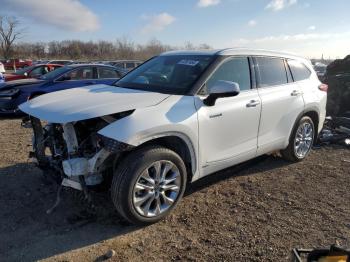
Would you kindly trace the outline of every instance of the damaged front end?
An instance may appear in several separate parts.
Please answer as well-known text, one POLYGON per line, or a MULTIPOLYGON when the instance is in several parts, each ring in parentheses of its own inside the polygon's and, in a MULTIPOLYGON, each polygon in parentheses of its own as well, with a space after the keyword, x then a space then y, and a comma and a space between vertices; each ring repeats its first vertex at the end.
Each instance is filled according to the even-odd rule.
POLYGON ((133 147, 127 144, 99 135, 98 131, 105 127, 109 124, 131 114, 133 111, 122 112, 122 113, 80 121, 60 124, 44 122, 39 119, 34 117, 30 117, 30 122, 33 129, 33 152, 29 155, 35 158, 40 168, 43 169, 46 175, 50 175, 63 186, 67 186, 80 190, 86 191, 88 187, 100 185, 106 182, 110 181, 115 161, 122 152, 129 150, 133 147))

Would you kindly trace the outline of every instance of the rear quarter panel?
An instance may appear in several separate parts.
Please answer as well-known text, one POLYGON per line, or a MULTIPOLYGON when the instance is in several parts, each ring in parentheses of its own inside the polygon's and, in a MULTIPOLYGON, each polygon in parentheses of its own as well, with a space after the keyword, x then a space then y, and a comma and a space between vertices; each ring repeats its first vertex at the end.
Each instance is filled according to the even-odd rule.
POLYGON ((313 69, 309 67, 312 73, 309 79, 308 80, 300 81, 298 83, 302 89, 304 102, 305 104, 305 112, 311 111, 315 111, 318 113, 319 117, 319 124, 317 128, 318 133, 322 130, 326 114, 327 93, 323 91, 319 90, 319 85, 323 84, 319 81, 317 75, 313 69))

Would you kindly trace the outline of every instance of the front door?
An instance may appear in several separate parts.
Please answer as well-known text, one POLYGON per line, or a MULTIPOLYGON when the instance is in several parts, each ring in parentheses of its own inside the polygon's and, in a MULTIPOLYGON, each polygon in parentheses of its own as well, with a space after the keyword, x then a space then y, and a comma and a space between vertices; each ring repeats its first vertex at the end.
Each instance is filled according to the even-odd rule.
POLYGON ((201 154, 201 162, 203 166, 203 175, 209 174, 218 170, 254 157, 257 149, 257 139, 261 107, 261 102, 256 89, 252 89, 249 62, 247 57, 232 57, 223 61, 209 78, 206 83, 206 88, 208 93, 218 80, 230 81, 238 83, 241 91, 236 97, 218 98, 214 106, 207 106, 203 104, 202 98, 198 97, 195 100, 196 107, 198 112, 199 132, 199 146, 201 154))

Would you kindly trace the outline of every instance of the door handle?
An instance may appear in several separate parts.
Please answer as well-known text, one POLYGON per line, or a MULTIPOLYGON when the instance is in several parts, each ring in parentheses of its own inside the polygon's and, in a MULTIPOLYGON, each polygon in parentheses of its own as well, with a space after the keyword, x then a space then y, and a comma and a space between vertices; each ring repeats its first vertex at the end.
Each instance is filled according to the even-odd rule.
POLYGON ((291 96, 298 96, 302 94, 301 92, 297 90, 293 90, 291 94, 291 96))
POLYGON ((209 115, 209 118, 214 118, 223 116, 222 115, 222 113, 216 113, 218 114, 209 115))
POLYGON ((248 108, 251 107, 255 107, 260 104, 260 101, 256 100, 251 100, 250 102, 246 104, 246 108, 247 106, 248 108))

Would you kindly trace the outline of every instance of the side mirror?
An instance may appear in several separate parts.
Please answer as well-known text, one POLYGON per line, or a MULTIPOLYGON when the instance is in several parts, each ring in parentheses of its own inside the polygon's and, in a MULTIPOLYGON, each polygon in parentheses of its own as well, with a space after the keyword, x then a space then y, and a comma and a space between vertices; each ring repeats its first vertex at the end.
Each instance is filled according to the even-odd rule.
POLYGON ((228 97, 237 96, 240 92, 239 84, 235 82, 220 80, 218 80, 212 88, 211 88, 209 96, 203 101, 205 105, 209 106, 213 106, 218 98, 228 97))
POLYGON ((24 74, 25 77, 28 77, 28 73, 26 71, 24 74))

